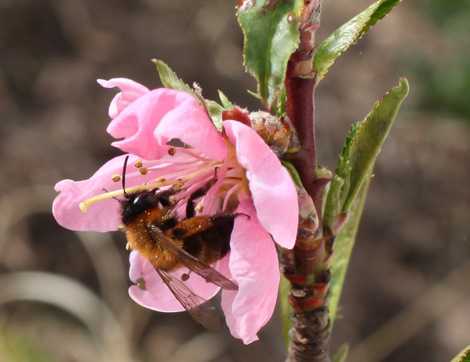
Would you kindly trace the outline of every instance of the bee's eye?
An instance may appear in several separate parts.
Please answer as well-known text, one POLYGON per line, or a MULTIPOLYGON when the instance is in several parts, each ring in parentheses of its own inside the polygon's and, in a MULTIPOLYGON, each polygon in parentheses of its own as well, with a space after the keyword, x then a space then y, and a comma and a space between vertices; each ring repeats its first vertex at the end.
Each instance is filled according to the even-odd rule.
POLYGON ((125 225, 129 224, 133 220, 141 213, 158 206, 158 199, 154 192, 142 192, 142 193, 131 195, 126 203, 125 203, 121 212, 122 220, 125 225))
POLYGON ((143 194, 139 194, 132 200, 132 204, 134 205, 138 205, 141 204, 146 201, 147 197, 147 195, 143 194))
POLYGON ((132 201, 132 205, 135 207, 140 207, 144 208, 154 206, 156 206, 158 202, 156 195, 153 192, 149 193, 151 192, 147 193, 143 193, 136 195, 134 199, 132 201))

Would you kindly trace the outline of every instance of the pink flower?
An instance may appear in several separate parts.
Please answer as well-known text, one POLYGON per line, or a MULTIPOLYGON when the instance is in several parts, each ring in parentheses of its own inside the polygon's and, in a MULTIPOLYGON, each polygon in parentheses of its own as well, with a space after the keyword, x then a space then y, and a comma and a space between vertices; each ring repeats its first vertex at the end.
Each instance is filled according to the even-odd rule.
MULTIPOLYGON (((150 90, 128 79, 113 79, 109 81, 98 81, 105 87, 119 87, 122 91, 113 100, 110 107, 111 122, 107 131, 118 140, 112 144, 129 154, 129 165, 126 175, 126 192, 131 193, 140 189, 181 183, 181 190, 176 196, 175 212, 183 219, 188 196, 211 180, 216 180, 199 203, 202 209, 201 214, 242 213, 250 217, 236 217, 231 237, 229 254, 212 266, 239 285, 238 291, 222 290, 222 307, 232 335, 243 340, 247 344, 257 340, 257 333, 270 319, 276 304, 280 274, 277 255, 273 239, 280 247, 293 248, 296 238, 298 219, 298 205, 296 188, 289 174, 272 151, 250 127, 235 121, 224 121, 222 133, 218 132, 211 120, 193 97, 185 92, 168 89, 150 90), (185 147, 172 146, 170 140, 179 140, 185 147)), ((107 162, 90 179, 82 181, 63 180, 54 187, 60 192, 53 204, 53 213, 60 225, 73 230, 104 231, 116 230, 121 222, 120 213, 121 205, 110 196, 122 196, 121 184, 115 175, 122 173, 125 154, 107 162), (103 195, 103 188, 111 193, 103 195), (83 214, 80 208, 89 210, 83 214)), ((175 312, 184 310, 159 277, 150 263, 134 250, 130 256, 130 277, 135 283, 145 280, 145 289, 133 284, 128 292, 137 303, 157 311, 175 312)), ((185 283, 202 298, 210 300, 221 288, 194 274, 185 283)), ((183 268, 173 272, 177 274, 188 273, 183 268)))

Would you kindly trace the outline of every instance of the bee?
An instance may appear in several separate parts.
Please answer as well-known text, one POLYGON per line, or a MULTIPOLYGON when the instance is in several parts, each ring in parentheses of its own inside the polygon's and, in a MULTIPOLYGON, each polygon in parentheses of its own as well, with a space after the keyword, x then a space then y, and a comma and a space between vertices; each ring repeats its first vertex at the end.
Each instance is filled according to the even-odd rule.
POLYGON ((128 156, 124 163, 122 181, 125 199, 119 201, 122 205, 121 214, 123 227, 128 243, 128 248, 138 251, 142 256, 148 260, 171 292, 193 318, 208 330, 215 331, 219 330, 219 318, 214 305, 192 291, 184 282, 189 278, 189 274, 183 274, 181 279, 171 273, 180 268, 185 267, 204 278, 208 282, 214 283, 224 289, 231 290, 239 290, 237 285, 209 265, 224 257, 230 251, 230 240, 235 218, 238 214, 228 213, 223 213, 212 215, 196 215, 195 200, 203 196, 213 184, 212 182, 192 193, 188 200, 185 212, 185 218, 179 221, 172 207, 171 197, 177 193, 177 189, 171 188, 163 191, 149 190, 141 191, 129 194, 125 192, 125 176, 128 156))

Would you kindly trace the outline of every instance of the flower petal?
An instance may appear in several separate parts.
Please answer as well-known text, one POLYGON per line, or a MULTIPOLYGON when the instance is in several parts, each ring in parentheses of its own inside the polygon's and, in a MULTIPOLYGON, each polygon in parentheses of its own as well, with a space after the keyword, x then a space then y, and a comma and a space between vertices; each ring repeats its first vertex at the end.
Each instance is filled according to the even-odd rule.
POLYGON ((110 88, 117 87, 122 91, 116 95, 112 101, 109 108, 109 116, 113 119, 125 108, 131 103, 144 94, 149 92, 148 88, 132 80, 124 78, 114 78, 107 81, 106 80, 98 79, 97 82, 102 86, 106 88, 110 88))
POLYGON ((263 226, 280 246, 291 249, 294 245, 296 239, 298 224, 298 204, 296 187, 289 173, 282 165, 277 157, 253 129, 239 122, 233 121, 225 121, 223 125, 229 140, 235 145, 238 161, 247 171, 247 176, 258 218, 263 226))
MULTIPOLYGON (((133 251, 130 255, 130 272, 129 270, 130 279, 135 283, 141 285, 143 280, 144 288, 134 285, 129 288, 129 293, 132 299, 137 303, 147 308, 158 311, 165 312, 180 312, 186 310, 174 296, 159 276, 148 260, 143 257, 137 252, 133 251)), ((191 273, 189 279, 184 282, 192 291, 196 292, 198 296, 205 300, 209 300, 216 295, 220 288, 214 284, 208 283, 201 277, 195 273, 191 273)), ((171 272, 179 281, 183 273, 188 273, 188 268, 182 268, 171 272)))
MULTIPOLYGON (((123 155, 112 159, 106 163, 92 176, 88 179, 83 181, 63 180, 56 184, 55 190, 60 192, 53 203, 53 214, 58 223, 62 226, 71 230, 84 231, 97 231, 102 232, 115 231, 121 222, 121 218, 119 213, 121 207, 118 201, 111 198, 100 201, 91 205, 85 214, 80 209, 79 204, 94 196, 104 193, 103 189, 110 191, 118 190, 122 187, 121 183, 112 181, 113 175, 122 173, 125 157, 128 155, 123 155)), ((126 187, 133 186, 144 183, 158 177, 155 172, 149 173, 144 176, 132 167, 126 174, 126 187)), ((131 164, 138 159, 135 155, 129 155, 129 159, 128 163, 131 164)), ((146 165, 151 166, 151 161, 143 161, 146 165)))
POLYGON ((155 137, 159 140, 161 145, 165 144, 167 140, 174 138, 180 139, 184 143, 196 149, 212 159, 218 161, 222 161, 225 157, 227 153, 225 142, 211 120, 197 102, 195 98, 188 94, 182 92, 180 105, 166 114, 158 125, 155 131, 155 137))
POLYGON ((234 337, 242 339, 244 343, 248 344, 258 339, 256 335, 260 329, 269 321, 273 313, 276 303, 280 277, 278 258, 274 244, 271 237, 261 225, 256 216, 256 212, 250 199, 244 199, 239 206, 236 212, 248 215, 249 219, 241 215, 236 218, 231 241, 231 250, 229 262, 229 266, 232 276, 238 284, 239 288, 238 292, 223 290, 222 295, 222 307, 231 333, 234 337))
MULTIPOLYGON (((112 120, 107 129, 107 130, 114 138, 124 138, 111 144, 119 148, 125 152, 132 153, 146 159, 158 159, 164 156, 170 147, 165 145, 169 138, 161 139, 157 140, 154 135, 155 129, 165 116, 174 112, 178 112, 179 107, 186 109, 186 99, 192 98, 189 94, 179 91, 170 89, 160 88, 149 92, 137 99, 122 110, 117 117, 112 120)), ((179 123, 173 123, 173 127, 180 127, 179 123)))

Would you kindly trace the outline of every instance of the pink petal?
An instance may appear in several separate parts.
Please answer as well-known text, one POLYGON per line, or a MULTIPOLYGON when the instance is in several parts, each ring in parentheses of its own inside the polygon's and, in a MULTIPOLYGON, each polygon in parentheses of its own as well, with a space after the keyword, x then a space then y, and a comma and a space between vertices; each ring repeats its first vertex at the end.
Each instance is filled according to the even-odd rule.
MULTIPOLYGON (((142 278, 145 282, 145 289, 141 289, 138 285, 134 285, 129 288, 129 293, 132 299, 137 303, 147 308, 158 311, 165 312, 179 312, 184 311, 183 307, 174 296, 158 275, 150 263, 137 252, 133 251, 130 255, 130 278, 135 284, 142 278)), ((220 288, 214 284, 208 283, 201 277, 195 273, 191 273, 189 279, 184 283, 195 293, 204 300, 208 300, 215 296, 220 288)), ((188 272, 188 268, 182 268, 171 273, 181 281, 181 275, 188 272)))
POLYGON ((97 82, 102 86, 106 88, 110 88, 117 87, 122 91, 116 95, 112 101, 109 108, 109 115, 112 119, 116 117, 121 111, 138 98, 145 94, 149 92, 148 88, 136 82, 129 79, 123 78, 114 78, 107 81, 106 80, 98 79, 97 82))
POLYGON ((161 145, 165 144, 166 140, 176 138, 196 149, 212 159, 218 161, 222 161, 225 157, 227 153, 225 142, 211 120, 197 102, 195 98, 186 93, 182 93, 180 98, 181 102, 179 106, 168 112, 162 119, 155 131, 155 137, 159 140, 161 145))
MULTIPOLYGON (((186 101, 193 98, 188 94, 183 92, 170 89, 161 88, 150 91, 129 105, 114 119, 110 123, 107 130, 114 138, 123 138, 119 141, 113 142, 113 146, 117 147, 126 152, 134 154, 146 159, 158 159, 165 155, 169 147, 165 145, 169 138, 159 139, 158 142, 154 135, 155 130, 158 125, 168 114, 178 113, 178 108, 187 109, 186 101)), ((185 118, 177 119, 170 116, 177 123, 173 123, 173 127, 178 128, 182 126, 179 122, 183 122, 185 118)), ((183 113, 180 117, 184 117, 183 113)))
POLYGON ((249 215, 249 219, 243 215, 237 216, 232 234, 230 259, 229 266, 232 276, 239 285, 238 292, 223 290, 222 295, 222 307, 231 333, 234 337, 242 339, 244 343, 248 344, 258 339, 256 334, 269 320, 273 313, 276 303, 280 277, 278 258, 274 244, 270 236, 261 225, 256 216, 256 212, 250 200, 245 198, 239 205, 237 212, 249 215))
MULTIPOLYGON (((124 162, 126 155, 121 155, 109 161, 100 168, 91 178, 81 181, 63 180, 56 184, 55 190, 60 192, 53 203, 53 214, 59 224, 64 227, 72 230, 83 231, 97 231, 102 232, 115 231, 121 222, 119 212, 121 207, 118 201, 111 198, 94 203, 88 209, 86 213, 82 212, 79 207, 80 203, 94 196, 105 193, 104 188, 110 191, 121 189, 121 182, 113 182, 111 177, 115 174, 122 174, 124 162)), ((145 183, 157 177, 154 172, 148 174, 144 176, 139 173, 132 165, 138 158, 133 155, 129 155, 128 168, 126 179, 126 187, 145 183)), ((151 166, 150 161, 144 161, 144 164, 151 166)))
POLYGON ((233 121, 225 121, 223 125, 229 140, 235 145, 238 161, 247 171, 247 176, 258 218, 263 226, 280 246, 291 249, 294 245, 296 239, 298 224, 298 204, 296 187, 290 175, 282 165, 277 157, 253 129, 239 122, 233 121))

